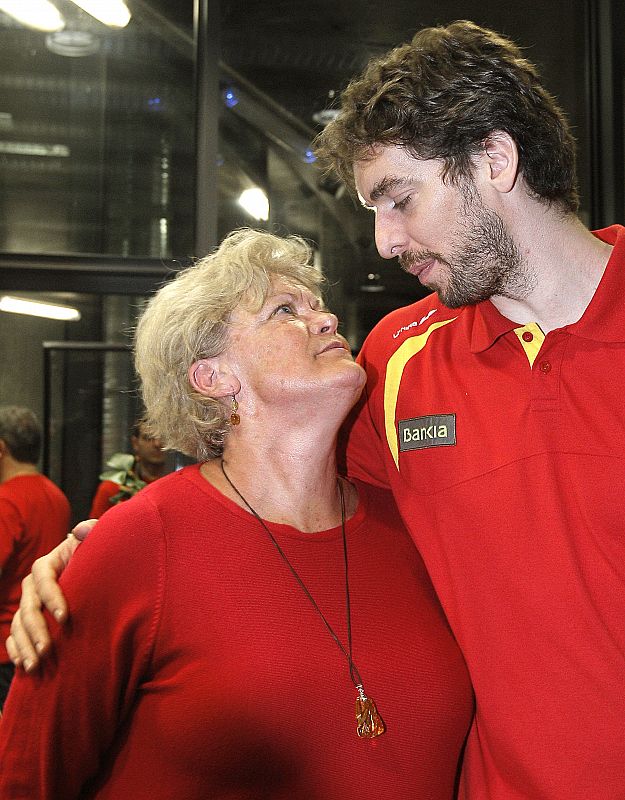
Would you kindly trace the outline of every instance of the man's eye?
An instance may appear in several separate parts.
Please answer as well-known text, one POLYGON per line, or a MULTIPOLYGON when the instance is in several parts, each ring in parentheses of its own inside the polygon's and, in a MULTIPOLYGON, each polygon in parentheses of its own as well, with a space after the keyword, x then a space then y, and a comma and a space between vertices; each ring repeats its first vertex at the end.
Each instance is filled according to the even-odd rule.
POLYGON ((411 199, 411 195, 407 195, 406 197, 399 201, 395 201, 394 204, 394 208, 401 210, 405 208, 409 203, 411 199))

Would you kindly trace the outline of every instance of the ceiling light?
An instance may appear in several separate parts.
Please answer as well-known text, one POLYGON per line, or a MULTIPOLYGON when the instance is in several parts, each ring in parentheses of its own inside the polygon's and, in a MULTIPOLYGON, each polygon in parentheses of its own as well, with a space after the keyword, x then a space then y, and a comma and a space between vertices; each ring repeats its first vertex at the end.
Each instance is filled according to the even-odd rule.
POLYGON ((239 100, 238 96, 232 88, 228 87, 222 91, 222 98, 227 108, 232 108, 238 104, 239 100))
POLYGON ((380 292, 385 291, 386 287, 381 283, 381 275, 378 273, 369 273, 366 277, 367 282, 360 285, 360 291, 367 292, 380 292))
POLYGON ((26 26, 44 31, 54 31, 61 30, 65 25, 64 19, 54 5, 47 0, 0 0, 0 10, 26 26))
POLYGON ((0 311, 47 318, 66 321, 78 321, 81 317, 80 312, 76 309, 71 307, 28 300, 21 298, 9 296, 4 296, 0 298, 0 311))
POLYGON ((77 6, 107 26, 123 28, 127 25, 130 20, 131 16, 127 6, 123 0, 71 0, 77 6))
POLYGON ((52 52, 58 55, 69 57, 82 57, 92 55, 98 52, 100 48, 100 42, 99 38, 89 31, 67 30, 68 29, 48 34, 45 39, 46 47, 52 52))
POLYGON ((70 149, 66 145, 58 144, 31 143, 25 142, 13 142, 0 140, 0 153, 13 155, 32 156, 66 157, 70 157, 70 149))
POLYGON ((267 221, 269 217, 269 202, 267 196, 260 188, 255 187, 243 191, 240 196, 238 202, 251 216, 258 220, 267 221))

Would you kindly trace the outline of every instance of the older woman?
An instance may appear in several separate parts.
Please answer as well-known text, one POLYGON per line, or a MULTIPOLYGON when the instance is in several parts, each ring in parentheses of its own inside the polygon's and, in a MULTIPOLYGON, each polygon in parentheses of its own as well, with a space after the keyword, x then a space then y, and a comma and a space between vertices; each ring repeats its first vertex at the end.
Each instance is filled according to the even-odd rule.
POLYGON ((156 481, 127 502, 110 509, 76 553, 62 580, 72 617, 54 632, 54 653, 34 676, 18 675, 0 725, 0 796, 15 798, 198 798, 289 798, 359 800, 363 797, 451 800, 460 752, 472 714, 472 697, 465 665, 445 622, 421 562, 387 493, 336 477, 335 450, 338 429, 361 392, 365 377, 320 298, 320 277, 304 241, 244 229, 229 236, 217 251, 180 274, 153 297, 136 328, 136 362, 149 422, 165 443, 197 458, 201 462, 156 481))

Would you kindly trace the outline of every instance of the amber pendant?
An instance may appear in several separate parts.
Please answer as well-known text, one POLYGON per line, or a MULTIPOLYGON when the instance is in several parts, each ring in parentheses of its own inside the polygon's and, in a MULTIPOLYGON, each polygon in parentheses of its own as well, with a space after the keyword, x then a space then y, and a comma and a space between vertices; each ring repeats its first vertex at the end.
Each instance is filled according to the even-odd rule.
POLYGON ((356 700, 356 709, 357 731, 358 736, 362 738, 374 738, 384 733, 386 729, 383 721, 378 712, 375 704, 372 699, 367 697, 362 686, 357 685, 359 696, 356 700))

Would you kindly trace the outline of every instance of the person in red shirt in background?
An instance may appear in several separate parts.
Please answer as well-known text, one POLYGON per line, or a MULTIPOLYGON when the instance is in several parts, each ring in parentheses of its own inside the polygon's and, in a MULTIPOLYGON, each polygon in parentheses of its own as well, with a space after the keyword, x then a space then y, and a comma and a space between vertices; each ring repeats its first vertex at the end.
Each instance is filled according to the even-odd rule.
POLYGON ((41 446, 41 427, 33 412, 25 407, 5 406, 0 408, 0 712, 4 703, 14 671, 14 666, 11 662, 4 645, 5 637, 9 634, 11 620, 18 606, 21 593, 21 581, 30 571, 33 561, 61 542, 68 532, 70 520, 70 504, 61 490, 50 480, 39 472, 37 467, 41 446))
POLYGON ((119 453, 114 454, 105 465, 109 468, 100 475, 101 481, 92 502, 90 513, 91 519, 97 519, 114 505, 128 499, 145 486, 163 476, 166 471, 166 456, 160 439, 149 435, 146 431, 144 421, 140 419, 132 427, 131 442, 133 454, 119 453))

